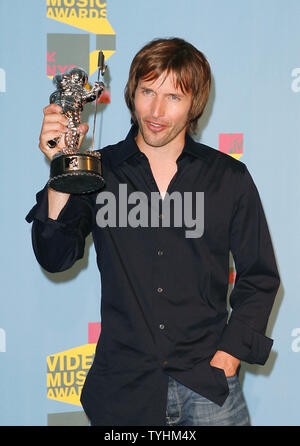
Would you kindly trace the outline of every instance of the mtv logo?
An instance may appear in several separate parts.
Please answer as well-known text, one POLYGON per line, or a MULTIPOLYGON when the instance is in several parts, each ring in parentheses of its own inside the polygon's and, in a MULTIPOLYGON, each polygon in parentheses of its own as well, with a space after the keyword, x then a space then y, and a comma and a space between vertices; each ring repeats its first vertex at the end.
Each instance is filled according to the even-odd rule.
POLYGON ((75 34, 47 34, 47 76, 54 76, 57 74, 62 74, 68 71, 74 66, 78 66, 82 68, 87 72, 89 72, 89 49, 90 51, 89 35, 75 34))
POLYGON ((219 134, 219 149, 220 151, 229 155, 237 159, 238 159, 242 156, 243 152, 243 134, 241 133, 221 133, 223 134, 219 134))
POLYGON ((116 35, 96 35, 96 47, 99 49, 90 52, 90 38, 89 34, 67 34, 47 33, 47 76, 52 77, 58 74, 62 74, 70 70, 72 67, 77 66, 83 68, 89 76, 97 70, 98 54, 98 50, 103 50, 106 61, 115 51, 115 45, 116 35))
POLYGON ((89 420, 84 412, 85 411, 73 411, 71 412, 60 412, 48 414, 48 426, 90 426, 90 424, 89 420))

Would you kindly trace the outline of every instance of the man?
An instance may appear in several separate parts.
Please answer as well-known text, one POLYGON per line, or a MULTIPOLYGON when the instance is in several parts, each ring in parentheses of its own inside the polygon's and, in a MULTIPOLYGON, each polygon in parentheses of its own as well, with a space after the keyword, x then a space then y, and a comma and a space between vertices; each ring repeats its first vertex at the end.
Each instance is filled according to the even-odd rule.
MULTIPOLYGON (((202 53, 182 39, 155 39, 139 51, 132 62, 125 94, 133 125, 125 140, 101 150, 105 188, 99 193, 71 196, 46 188, 37 195, 37 204, 26 217, 29 222, 33 221, 32 237, 35 254, 41 265, 50 272, 64 271, 83 255, 85 237, 92 231, 102 283, 101 319, 102 329, 93 364, 87 376, 81 399, 83 406, 93 425, 155 425, 249 425, 248 411, 239 385, 237 373, 241 360, 264 365, 274 341, 264 336, 267 322, 279 285, 279 279, 267 225, 257 190, 245 165, 229 156, 194 141, 191 136, 207 102, 211 78, 209 64, 202 53), (121 211, 127 205, 128 218, 135 210, 133 196, 144 200, 139 212, 149 209, 148 219, 139 226, 125 222, 121 211), (228 284, 230 250, 233 255, 237 274, 235 285, 230 297, 232 310, 229 320, 226 301, 228 284), (175 203, 166 210, 165 203, 171 203, 172 193, 181 197, 186 219, 178 226, 178 218, 183 214, 175 203), (112 211, 104 202, 111 196, 115 197, 114 220, 103 218, 112 211), (203 229, 191 231, 191 220, 196 225, 203 220, 203 229), (159 195, 158 207, 151 205, 154 194, 159 195)), ((46 106, 39 147, 49 159, 63 147, 63 138, 56 149, 49 149, 46 142, 66 133, 67 122, 57 105, 46 106)), ((82 124, 79 130, 84 136, 88 125, 82 124)))

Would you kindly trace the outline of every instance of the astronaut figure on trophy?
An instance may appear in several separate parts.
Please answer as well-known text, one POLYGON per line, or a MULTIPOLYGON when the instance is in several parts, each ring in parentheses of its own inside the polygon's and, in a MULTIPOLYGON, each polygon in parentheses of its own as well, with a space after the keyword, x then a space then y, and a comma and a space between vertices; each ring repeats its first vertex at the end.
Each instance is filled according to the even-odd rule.
POLYGON ((85 104, 93 101, 101 94, 104 89, 104 85, 103 82, 95 82, 92 88, 88 91, 85 87, 88 81, 88 77, 84 70, 80 68, 73 68, 67 73, 61 75, 57 75, 53 78, 58 89, 50 95, 50 103, 55 103, 61 106, 63 114, 65 115, 69 122, 68 128, 65 139, 66 146, 63 150, 63 153, 73 153, 78 151, 79 134, 78 133, 77 128, 80 123, 80 114, 85 104))
MULTIPOLYGON (((104 184, 104 180, 102 176, 101 157, 99 152, 93 150, 87 150, 83 152, 79 153, 79 138, 78 127, 80 123, 80 116, 85 104, 96 100, 97 107, 97 100, 105 88, 104 82, 99 80, 100 75, 103 75, 106 68, 104 64, 104 55, 100 51, 98 61, 98 81, 95 82, 91 89, 86 88, 88 77, 86 73, 83 69, 77 67, 73 68, 68 72, 54 77, 57 89, 50 96, 50 103, 54 103, 62 107, 62 112, 69 122, 65 136, 65 147, 53 157, 51 164, 49 186, 59 191, 73 193, 87 193, 101 188, 104 184)), ((58 138, 48 141, 48 146, 53 149, 57 144, 60 138, 58 138)), ((95 129, 95 118, 94 119, 94 131, 95 129)), ((95 117, 97 110, 95 107, 95 117)))

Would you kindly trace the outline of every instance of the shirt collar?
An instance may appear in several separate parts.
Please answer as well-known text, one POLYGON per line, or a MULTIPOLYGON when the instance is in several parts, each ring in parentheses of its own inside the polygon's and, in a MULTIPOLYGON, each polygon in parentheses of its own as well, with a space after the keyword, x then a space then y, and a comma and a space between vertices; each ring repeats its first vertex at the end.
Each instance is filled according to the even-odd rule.
MULTIPOLYGON (((139 128, 135 125, 133 125, 130 130, 126 138, 118 151, 118 153, 114 155, 115 161, 118 165, 124 161, 132 156, 137 154, 141 152, 139 148, 136 143, 135 138, 139 128)), ((178 160, 186 154, 191 155, 195 158, 206 158, 206 151, 203 149, 202 144, 196 143, 188 133, 186 133, 185 140, 185 144, 182 152, 179 157, 178 160)))

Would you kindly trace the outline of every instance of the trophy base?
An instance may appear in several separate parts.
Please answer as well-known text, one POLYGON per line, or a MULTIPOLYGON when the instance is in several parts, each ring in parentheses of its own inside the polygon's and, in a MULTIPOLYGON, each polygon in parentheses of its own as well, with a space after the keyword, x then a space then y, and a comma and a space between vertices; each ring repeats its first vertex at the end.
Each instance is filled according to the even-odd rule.
POLYGON ((97 157, 91 153, 58 154, 52 159, 50 169, 50 178, 47 185, 56 191, 73 194, 82 194, 96 191, 100 189, 104 186, 105 182, 102 176, 102 168, 99 153, 97 157))

